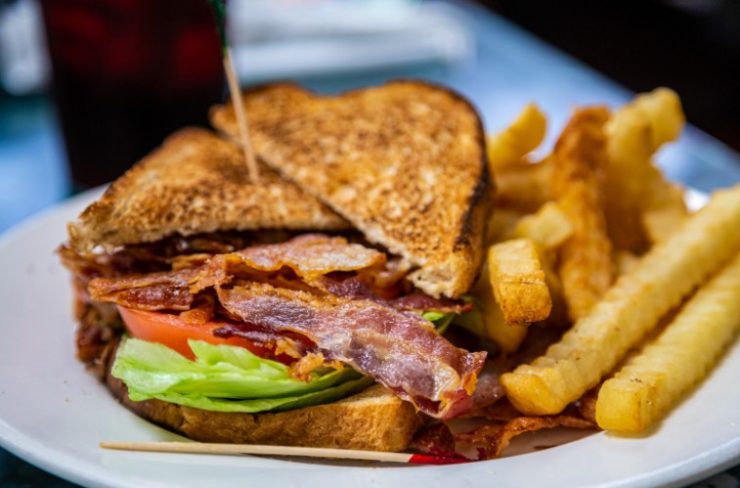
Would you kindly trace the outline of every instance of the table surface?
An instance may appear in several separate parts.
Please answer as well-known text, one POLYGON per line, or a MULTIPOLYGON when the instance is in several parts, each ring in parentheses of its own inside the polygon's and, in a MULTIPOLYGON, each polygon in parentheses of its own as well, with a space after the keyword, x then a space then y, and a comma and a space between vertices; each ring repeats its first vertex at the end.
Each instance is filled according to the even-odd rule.
MULTIPOLYGON (((598 102, 616 106, 628 100, 632 93, 505 20, 477 6, 457 3, 455 11, 469 26, 474 38, 475 52, 469 59, 454 66, 428 65, 396 69, 369 74, 298 80, 320 92, 334 92, 382 82, 396 77, 421 77, 452 86, 470 99, 480 109, 487 132, 500 129, 516 116, 525 103, 532 101, 538 103, 549 116, 548 147, 574 106, 598 102)), ((71 190, 60 133, 54 117, 53 106, 45 96, 33 99, 3 101, 0 105, 0 232, 67 197, 71 190)), ((662 150, 657 160, 669 178, 705 191, 740 182, 740 156, 719 142, 694 127, 688 126, 680 141, 662 150)), ((65 487, 73 485, 34 467, 0 449, 0 486, 38 486, 65 487)), ((710 481, 716 486, 737 486, 740 470, 738 466, 710 481)), ((699 485, 710 486, 709 480, 699 485)))

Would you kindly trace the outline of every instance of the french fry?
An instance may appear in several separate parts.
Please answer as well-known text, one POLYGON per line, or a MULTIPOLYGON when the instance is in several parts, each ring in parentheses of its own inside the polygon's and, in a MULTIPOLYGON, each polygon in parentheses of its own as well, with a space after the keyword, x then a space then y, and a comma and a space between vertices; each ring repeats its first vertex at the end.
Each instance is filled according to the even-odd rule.
POLYGON ((649 241, 654 244, 664 241, 684 223, 688 217, 688 213, 685 207, 679 206, 669 206, 647 211, 642 214, 642 222, 649 241))
POLYGON ((607 156, 604 166, 605 181, 604 198, 609 235, 615 247, 640 254, 649 247, 639 218, 647 195, 647 182, 660 178, 658 170, 649 162, 653 152, 652 134, 650 122, 643 113, 628 105, 614 113, 606 126, 607 140, 607 156))
POLYGON ((598 172, 605 156, 603 126, 608 118, 608 110, 602 107, 592 107, 576 111, 558 140, 553 154, 553 189, 559 205, 574 229, 571 236, 560 249, 560 266, 558 270, 571 319, 575 320, 585 315, 611 285, 613 277, 613 267, 611 259, 611 244, 607 235, 605 218, 602 207, 598 172))
POLYGON ((500 169, 525 163, 524 156, 536 148, 542 141, 546 132, 546 117, 535 104, 529 103, 522 111, 514 122, 504 130, 487 138, 487 149, 489 164, 494 174, 500 169))
POLYGON ((507 324, 504 319, 501 309, 495 300, 488 273, 488 266, 484 265, 483 270, 478 281, 471 291, 476 306, 473 311, 456 317, 455 323, 463 327, 476 335, 493 340, 504 352, 509 353, 516 351, 524 340, 527 334, 527 327, 523 325, 507 324))
POLYGON ((535 244, 529 239, 515 239, 493 245, 489 248, 487 264, 494 296, 502 311, 505 322, 511 324, 524 325, 544 320, 548 317, 552 308, 552 302, 547 284, 545 280, 545 274, 535 244))
POLYGON ((678 402, 681 396, 706 375, 722 351, 740 330, 740 253, 729 265, 696 293, 655 341, 647 346, 601 387, 596 404, 596 417, 598 425, 605 430, 634 434, 647 430, 678 402))
POLYGON ((682 227, 667 240, 651 249, 631 272, 621 277, 598 304, 541 357, 502 376, 501 381, 510 400, 521 411, 528 414, 556 414, 595 385, 645 336, 655 327, 661 317, 678 304, 694 288, 740 250, 740 185, 729 190, 716 192, 706 207, 690 217, 682 227))
POLYGON ((676 138, 683 127, 684 118, 679 99, 675 93, 667 89, 659 89, 652 92, 637 96, 635 100, 614 113, 606 126, 607 140, 607 158, 604 165, 605 179, 605 210, 609 235, 615 247, 639 254, 648 249, 650 241, 643 228, 642 213, 649 207, 656 208, 649 201, 655 194, 656 187, 662 183, 666 184, 662 174, 651 162, 652 155, 660 145, 676 138))
POLYGON ((551 297, 552 307, 550 314, 545 321, 546 324, 559 327, 568 324, 567 307, 564 300, 562 284, 554 268, 554 262, 558 248, 573 234, 573 228, 564 213, 555 202, 547 202, 536 213, 526 215, 517 222, 512 232, 506 235, 509 238, 527 238, 533 241, 537 246, 538 255, 545 275, 545 280, 551 297))
POLYGON ((631 271, 638 263, 640 258, 634 254, 629 251, 623 250, 617 250, 615 253, 616 272, 619 277, 631 271))
POLYGON ((638 95, 631 104, 648 119, 651 127, 651 138, 654 151, 658 149, 662 144, 676 140, 679 136, 685 124, 685 118, 679 96, 670 88, 660 87, 650 92, 638 95))
POLYGON ((514 234, 518 237, 530 239, 545 249, 550 250, 558 247, 564 243, 573 233, 573 227, 565 214, 559 207, 556 202, 548 202, 541 207, 536 213, 525 216, 518 221, 514 230, 514 234))
POLYGON ((652 245, 666 239, 677 229, 681 226, 688 216, 688 212, 685 202, 683 188, 661 179, 653 182, 649 201, 641 216, 642 223, 647 237, 652 245))
POLYGON ((495 171, 493 177, 496 188, 495 200, 497 209, 501 207, 514 209, 524 212, 533 212, 540 208, 543 204, 552 199, 551 181, 552 165, 546 160, 539 163, 522 165, 495 171))
POLYGON ((541 252, 540 254, 547 286, 550 293, 552 304, 552 309, 550 314, 544 322, 547 326, 561 327, 570 325, 567 309, 567 305, 564 298, 562 284, 550 261, 546 252, 541 252))

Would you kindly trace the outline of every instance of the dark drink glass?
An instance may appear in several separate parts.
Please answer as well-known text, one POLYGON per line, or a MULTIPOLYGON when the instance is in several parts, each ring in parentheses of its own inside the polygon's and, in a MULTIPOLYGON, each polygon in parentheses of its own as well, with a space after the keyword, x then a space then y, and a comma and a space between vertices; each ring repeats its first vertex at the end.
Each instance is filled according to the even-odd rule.
POLYGON ((53 75, 53 92, 64 137, 73 182, 77 188, 91 187, 113 180, 162 141, 171 132, 186 125, 206 125, 209 106, 222 100, 224 92, 224 78, 219 41, 207 0, 41 0, 53 75))

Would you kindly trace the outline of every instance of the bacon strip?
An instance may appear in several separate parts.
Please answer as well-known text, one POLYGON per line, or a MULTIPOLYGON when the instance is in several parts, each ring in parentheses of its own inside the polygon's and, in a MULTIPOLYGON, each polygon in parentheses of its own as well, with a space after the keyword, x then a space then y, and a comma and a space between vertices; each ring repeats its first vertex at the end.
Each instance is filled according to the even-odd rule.
POLYGON ((341 361, 370 376, 416 406, 430 416, 441 418, 451 418, 469 408, 478 373, 483 366, 486 353, 471 353, 453 346, 445 339, 438 335, 429 323, 414 313, 399 311, 368 300, 350 300, 337 297, 320 297, 301 291, 276 288, 264 283, 250 283, 232 289, 218 288, 218 295, 222 306, 232 314, 251 324, 268 327, 276 331, 290 331, 308 337, 327 358, 341 361))
POLYGON ((336 296, 354 299, 366 299, 385 304, 399 310, 416 311, 420 312, 433 311, 444 313, 464 313, 472 310, 472 305, 461 301, 444 298, 436 298, 420 293, 414 293, 394 298, 384 298, 378 295, 373 287, 359 276, 355 276, 341 280, 336 280, 326 277, 313 283, 313 285, 336 296))
POLYGON ((446 313, 456 313, 458 314, 467 312, 472 309, 472 304, 467 304, 461 301, 444 298, 436 298, 420 293, 415 293, 399 297, 390 301, 389 305, 400 310, 431 311, 446 313))
POLYGON ((472 452, 477 453, 478 460, 492 459, 501 456, 514 438, 525 433, 560 427, 575 429, 597 429, 596 421, 581 416, 574 408, 555 416, 527 416, 520 413, 507 401, 501 401, 488 411, 487 422, 469 431, 453 433, 448 423, 440 422, 428 424, 416 433, 410 447, 415 450, 430 454, 449 456, 462 456, 464 452, 468 454, 472 452))
POLYGON ((501 424, 489 424, 481 426, 468 433, 455 435, 455 439, 458 443, 471 445, 477 449, 479 459, 491 459, 501 456, 514 438, 525 433, 560 427, 564 427, 576 429, 597 429, 596 425, 590 421, 574 415, 563 414, 555 416, 545 416, 541 417, 531 416, 520 416, 501 424))
POLYGON ((159 272, 119 278, 95 278, 88 284, 88 292, 94 301, 113 302, 121 306, 143 310, 154 311, 163 309, 182 311, 190 309, 194 300, 194 296, 190 291, 189 283, 197 276, 198 270, 187 269, 174 272, 159 272))
POLYGON ((202 254, 187 257, 177 261, 178 271, 154 273, 107 279, 103 278, 93 279, 87 288, 94 300, 114 301, 118 304, 148 310, 168 309, 173 310, 186 310, 192 302, 193 295, 205 289, 229 282, 235 275, 253 279, 256 273, 263 276, 270 272, 275 272, 287 267, 310 284, 327 274, 339 271, 355 271, 379 266, 385 263, 385 254, 358 244, 351 244, 341 237, 331 237, 320 234, 305 234, 282 243, 252 246, 237 252, 217 255, 205 260, 202 254), (193 263, 195 267, 188 267, 188 263, 193 263))
POLYGON ((251 279, 268 276, 287 268, 308 285, 327 291, 322 283, 333 281, 325 277, 329 273, 344 272, 367 271, 371 269, 378 272, 386 261, 385 254, 358 244, 351 244, 343 237, 331 237, 320 234, 305 234, 282 243, 251 246, 237 252, 213 256, 208 262, 199 267, 200 272, 191 285, 191 292, 195 293, 205 288, 228 282, 233 275, 251 279))
MULTIPOLYGON (((144 310, 184 310, 193 301, 192 296, 205 289, 228 283, 235 277, 286 285, 285 276, 273 274, 287 268, 304 281, 306 285, 337 296, 356 299, 368 299, 390 306, 399 310, 436 311, 444 313, 462 313, 469 310, 470 306, 459 301, 447 299, 438 299, 418 293, 392 298, 380 297, 378 288, 369 283, 375 274, 382 274, 382 267, 386 262, 385 254, 358 244, 352 244, 342 237, 331 237, 319 234, 306 234, 278 244, 257 245, 235 252, 208 257, 203 254, 187 255, 173 261, 176 270, 170 275, 164 272, 132 277, 95 279, 88 288, 94 299, 106 301, 112 300, 112 294, 117 294, 115 301, 125 306, 135 306, 138 300, 144 310), (356 275, 337 279, 326 275, 354 271, 364 272, 367 276, 356 275)), ((294 280, 294 288, 300 288, 300 283, 294 280)))
POLYGON ((386 262, 385 254, 374 249, 368 248, 361 245, 348 243, 344 237, 331 237, 320 234, 305 234, 282 243, 254 246, 233 253, 242 260, 243 264, 252 269, 266 272, 277 271, 284 267, 288 267, 305 280, 310 281, 332 272, 343 271, 356 271, 381 265, 386 262))

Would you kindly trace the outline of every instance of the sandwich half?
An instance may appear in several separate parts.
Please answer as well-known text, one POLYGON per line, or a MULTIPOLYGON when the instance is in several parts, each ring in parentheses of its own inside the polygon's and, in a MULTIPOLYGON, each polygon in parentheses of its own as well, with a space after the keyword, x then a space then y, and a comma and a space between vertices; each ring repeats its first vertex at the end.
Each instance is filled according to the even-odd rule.
MULTIPOLYGON (((436 288, 428 273, 422 282, 415 278, 422 266, 393 250, 396 244, 372 238, 316 196, 263 166, 260 184, 249 182, 241 150, 231 142, 203 129, 185 129, 168 138, 163 146, 129 170, 69 226, 69 240, 59 251, 65 265, 72 271, 75 290, 78 356, 98 372, 121 402, 141 416, 197 440, 319 446, 384 450, 403 450, 424 416, 448 419, 467 411, 486 354, 453 347, 440 333, 454 315, 468 309, 464 302, 440 295, 458 296, 447 274, 436 288)), ((483 236, 476 219, 486 198, 470 198, 467 205, 455 205, 453 222, 468 224, 433 231, 469 235, 452 239, 458 243, 477 242, 483 236)), ((477 269, 477 252, 461 244, 450 252, 468 256, 467 267, 477 269)), ((423 218, 424 207, 404 202, 404 192, 386 194, 423 218)), ((481 156, 470 157, 469 165, 478 167, 481 156)), ((321 144, 311 138, 305 144, 321 144)))
MULTIPOLYGON (((351 222, 369 241, 384 246, 412 268, 407 278, 417 287, 432 296, 458 297, 470 289, 482 259, 482 240, 486 211, 492 192, 484 143, 484 134, 478 114, 468 101, 447 88, 420 81, 393 81, 384 85, 349 92, 335 96, 320 96, 293 84, 269 85, 246 92, 243 97, 250 124, 250 135, 255 149, 263 161, 351 222)), ((232 103, 211 109, 212 125, 237 141, 238 132, 232 103)))

